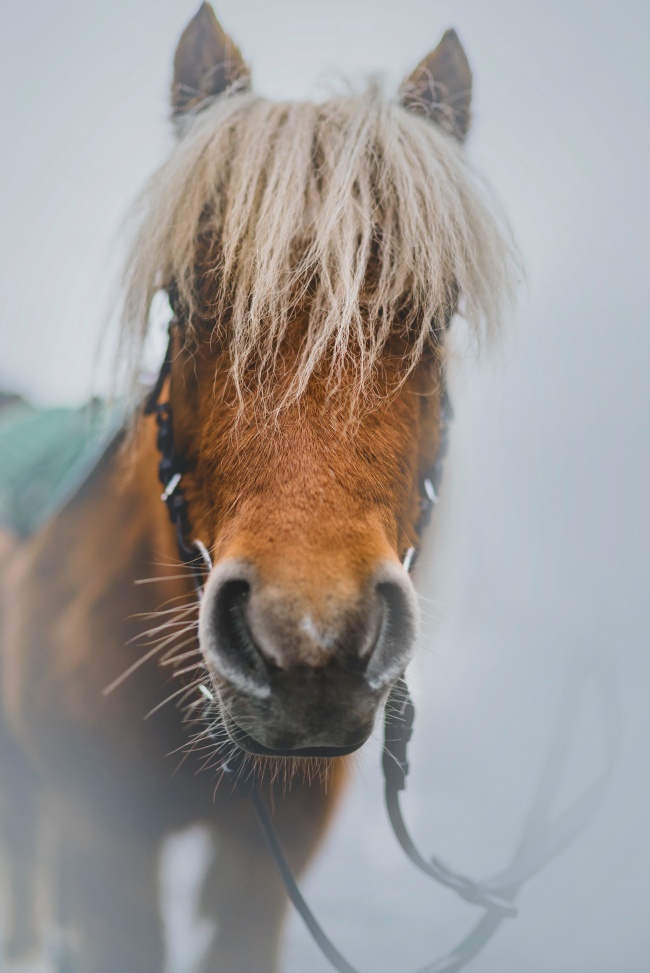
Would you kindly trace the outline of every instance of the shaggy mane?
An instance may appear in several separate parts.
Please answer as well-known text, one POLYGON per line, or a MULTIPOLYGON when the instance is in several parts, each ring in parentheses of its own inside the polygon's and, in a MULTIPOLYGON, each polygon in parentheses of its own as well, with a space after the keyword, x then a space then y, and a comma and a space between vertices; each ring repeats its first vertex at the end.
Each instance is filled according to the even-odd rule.
POLYGON ((160 284, 174 281, 190 333, 207 316, 229 344, 234 384, 240 396, 247 384, 246 371, 255 363, 258 381, 268 382, 288 327, 299 311, 307 316, 288 397, 300 397, 315 369, 327 363, 333 372, 351 374, 360 394, 370 385, 379 357, 396 322, 410 333, 404 375, 417 364, 428 344, 441 340, 436 332, 461 295, 461 314, 479 334, 494 331, 512 287, 514 251, 506 224, 492 206, 485 205, 483 190, 455 141, 435 124, 384 98, 373 84, 364 93, 335 96, 323 103, 275 102, 244 92, 221 97, 186 119, 181 139, 145 190, 138 207, 138 227, 128 263, 121 335, 136 368, 146 331, 150 302, 160 284), (198 296, 207 276, 213 283, 208 310, 198 296), (197 280, 200 240, 202 280, 197 280))

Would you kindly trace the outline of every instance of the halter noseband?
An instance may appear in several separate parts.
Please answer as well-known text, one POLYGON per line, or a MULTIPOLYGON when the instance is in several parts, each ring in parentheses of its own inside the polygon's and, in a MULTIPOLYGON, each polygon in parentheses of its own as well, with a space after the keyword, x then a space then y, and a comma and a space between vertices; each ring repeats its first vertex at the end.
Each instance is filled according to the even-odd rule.
MULTIPOLYGON (((400 677, 389 695, 384 716, 384 746, 382 760, 385 802, 392 829, 405 854, 419 870, 469 903, 484 908, 484 915, 465 938, 451 952, 423 968, 417 973, 456 973, 468 965, 493 936, 505 918, 518 914, 514 901, 523 884, 540 871, 581 833, 599 808, 615 763, 618 746, 617 710, 612 701, 612 682, 608 673, 596 673, 606 731, 606 763, 595 783, 563 813, 551 818, 552 805, 557 792, 566 752, 562 745, 581 693, 585 690, 590 673, 585 670, 568 681, 543 774, 520 841, 510 866, 492 878, 479 883, 450 869, 437 858, 426 859, 416 847, 405 824, 400 805, 400 793, 405 789, 409 768, 407 752, 416 713, 404 676, 400 677)), ((192 539, 188 505, 182 486, 182 477, 189 470, 184 457, 175 450, 171 403, 159 401, 173 365, 173 319, 168 345, 156 383, 144 402, 143 415, 155 414, 158 427, 157 446, 161 456, 157 472, 164 491, 161 495, 175 529, 179 555, 191 571, 198 600, 202 595, 205 578, 213 566, 209 552, 201 541, 192 539)), ((309 908, 297 884, 255 779, 239 773, 239 762, 231 756, 221 762, 220 770, 229 777, 239 792, 251 800, 288 896, 320 949, 339 973, 359 973, 333 945, 309 908)), ((453 415, 443 374, 439 445, 434 462, 419 482, 420 510, 416 526, 416 545, 405 551, 401 562, 409 574, 416 564, 422 534, 428 525, 438 496, 448 444, 448 425, 453 415)), ((199 688, 210 705, 214 705, 214 694, 203 684, 199 688)), ((320 755, 341 756, 341 750, 320 755)))

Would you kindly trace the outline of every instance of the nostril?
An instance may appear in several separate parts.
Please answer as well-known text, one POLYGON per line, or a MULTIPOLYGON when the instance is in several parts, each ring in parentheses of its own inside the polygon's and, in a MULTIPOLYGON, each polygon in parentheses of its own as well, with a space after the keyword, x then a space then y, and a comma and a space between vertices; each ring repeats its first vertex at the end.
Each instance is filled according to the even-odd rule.
POLYGON ((256 644, 249 627, 246 616, 246 612, 251 592, 251 584, 243 579, 232 579, 224 582, 220 588, 215 599, 212 618, 214 639, 214 650, 223 673, 227 678, 236 672, 239 677, 249 677, 259 684, 268 684, 268 670, 262 652, 256 644))
POLYGON ((402 569, 398 574, 391 568, 390 573, 394 577, 383 577, 375 584, 375 589, 381 600, 383 607, 383 616, 381 630, 367 669, 367 679, 372 687, 377 688, 387 684, 403 672, 412 655, 416 633, 417 619, 413 593, 409 579, 402 576, 402 569))
POLYGON ((376 589, 383 603, 383 623, 384 635, 397 636, 407 622, 408 610, 408 604, 403 589, 396 583, 389 581, 385 581, 377 584, 376 589))

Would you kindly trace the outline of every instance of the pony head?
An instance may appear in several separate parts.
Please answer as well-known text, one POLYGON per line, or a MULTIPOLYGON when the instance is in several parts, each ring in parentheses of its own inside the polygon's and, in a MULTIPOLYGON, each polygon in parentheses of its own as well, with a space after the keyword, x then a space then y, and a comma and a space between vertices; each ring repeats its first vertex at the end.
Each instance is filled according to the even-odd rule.
POLYGON ((270 102, 254 94, 242 56, 205 3, 183 33, 175 57, 172 105, 178 140, 170 158, 151 181, 143 197, 140 223, 128 269, 124 332, 128 340, 142 341, 151 298, 162 280, 175 310, 173 365, 169 389, 176 447, 186 462, 185 490, 194 534, 209 548, 214 563, 200 607, 199 639, 226 733, 241 748, 257 753, 342 753, 360 746, 370 734, 378 710, 413 655, 418 629, 417 599, 401 558, 415 540, 421 478, 433 463, 438 446, 445 335, 457 309, 478 331, 494 328, 511 279, 511 246, 499 219, 486 204, 461 150, 470 118, 471 72, 456 33, 450 30, 390 100, 375 85, 321 102, 270 102))

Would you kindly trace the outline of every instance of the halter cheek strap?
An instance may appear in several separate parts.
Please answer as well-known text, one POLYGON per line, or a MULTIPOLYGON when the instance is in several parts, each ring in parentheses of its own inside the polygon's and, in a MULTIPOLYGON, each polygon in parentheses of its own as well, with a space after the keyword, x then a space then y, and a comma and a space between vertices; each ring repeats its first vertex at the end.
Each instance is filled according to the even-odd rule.
MULTIPOLYGON (((409 768, 407 752, 416 712, 403 676, 390 693, 385 712, 383 766, 386 808, 395 836, 407 856, 419 870, 470 904, 484 908, 484 914, 467 936, 449 953, 421 969, 417 973, 456 973, 466 967, 497 931, 505 917, 516 916, 515 899, 522 885, 567 847, 589 823, 600 806, 616 762, 619 734, 611 674, 575 665, 565 688, 555 731, 538 788, 513 859, 506 869, 487 881, 476 882, 450 869, 435 857, 429 859, 420 853, 407 828, 400 807, 400 793, 405 789, 409 768), (580 699, 592 678, 599 688, 607 750, 604 767, 594 784, 566 810, 552 819, 552 812, 580 699)), ((171 404, 160 400, 166 379, 170 376, 173 359, 173 320, 166 355, 157 380, 144 405, 144 415, 155 414, 158 427, 157 444, 161 457, 158 470, 163 490, 162 497, 175 528, 180 558, 190 567, 198 600, 212 564, 209 552, 200 541, 192 539, 188 505, 181 484, 188 467, 182 455, 175 450, 171 404)), ((241 773, 239 761, 231 756, 221 762, 220 770, 231 779, 239 792, 250 799, 289 898, 324 955, 339 973, 359 973, 331 942, 304 899, 285 856, 269 812, 255 779, 241 773)), ((405 569, 412 572, 417 559, 421 537, 428 524, 437 501, 448 440, 448 426, 452 415, 447 389, 443 380, 439 447, 434 463, 419 482, 420 511, 416 528, 416 546, 409 547, 401 560, 405 569)), ((211 708, 215 697, 206 685, 198 686, 211 708)))
POLYGON ((166 505, 170 519, 175 528, 178 551, 183 563, 190 568, 193 583, 198 599, 202 594, 205 577, 213 567, 210 556, 202 541, 190 538, 191 532, 188 503, 181 485, 183 475, 189 471, 185 457, 175 449, 172 408, 169 401, 159 402, 166 380, 170 377, 173 362, 174 342, 173 330, 177 322, 175 317, 169 325, 169 338, 164 360, 155 385, 146 399, 143 410, 143 415, 155 415, 158 429, 156 443, 160 456, 158 467, 158 476, 163 489, 161 499, 166 505))

